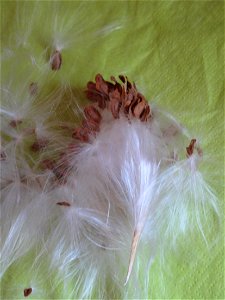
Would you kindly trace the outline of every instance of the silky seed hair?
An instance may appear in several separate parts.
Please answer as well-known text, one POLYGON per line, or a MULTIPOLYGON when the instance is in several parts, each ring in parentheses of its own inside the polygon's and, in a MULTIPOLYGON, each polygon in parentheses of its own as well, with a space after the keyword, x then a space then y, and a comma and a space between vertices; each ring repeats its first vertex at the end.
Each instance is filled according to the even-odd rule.
MULTIPOLYGON (((10 220, 4 220, 2 257, 3 275, 13 262, 19 259, 34 248, 44 244, 35 260, 35 265, 40 265, 44 256, 49 262, 49 277, 57 271, 61 279, 69 277, 73 283, 81 299, 91 297, 97 280, 100 285, 97 297, 105 297, 107 281, 111 280, 117 294, 126 295, 128 286, 138 283, 139 266, 144 244, 149 245, 147 266, 145 270, 147 279, 152 262, 158 253, 165 253, 169 242, 173 247, 180 235, 197 228, 207 243, 204 227, 206 212, 210 211, 219 214, 216 197, 197 169, 203 157, 203 152, 196 138, 189 139, 183 127, 172 117, 162 111, 157 111, 125 76, 119 75, 120 82, 113 77, 108 82, 98 73, 94 82, 88 82, 85 93, 91 103, 84 107, 80 127, 70 128, 62 123, 59 129, 67 135, 63 144, 53 148, 55 137, 52 128, 28 130, 29 141, 29 152, 36 156, 37 161, 23 170, 20 157, 13 150, 13 140, 1 148, 1 162, 4 166, 3 181, 3 216, 11 216, 10 220), (16 195, 17 203, 15 208, 13 195, 16 195), (164 240, 160 239, 163 233, 164 240)), ((23 125, 24 120, 11 119, 7 125, 18 133, 28 131, 23 125)), ((136 291, 135 297, 147 297, 151 281, 146 281, 143 287, 136 291)), ((28 297, 33 291, 33 287, 24 287, 24 297, 28 297)), ((30 93, 32 83, 27 89, 30 93)))
MULTIPOLYGON (((197 138, 193 136, 172 115, 150 102, 125 75, 111 76, 109 81, 97 74, 94 81, 87 82, 84 94, 90 102, 82 108, 79 104, 83 94, 72 91, 61 74, 66 60, 65 50, 93 42, 89 40, 84 42, 86 33, 91 26, 83 18, 86 5, 80 4, 73 18, 57 18, 56 5, 49 17, 51 26, 47 26, 43 40, 47 41, 39 57, 32 47, 33 27, 27 25, 24 17, 16 24, 20 31, 16 38, 11 40, 8 49, 3 49, 3 62, 12 56, 12 66, 17 66, 19 48, 19 57, 24 63, 22 72, 12 72, 5 78, 2 89, 3 103, 0 110, 2 118, 1 157, 1 240, 1 279, 6 280, 11 268, 18 264, 20 269, 14 274, 19 282, 16 286, 9 289, 22 297, 48 298, 59 288, 64 298, 95 299, 148 299, 152 283, 151 266, 158 257, 162 265, 167 267, 167 255, 170 248, 175 248, 182 236, 188 240, 193 232, 199 232, 208 246, 207 230, 211 223, 220 216, 216 195, 200 171, 200 165, 205 162, 205 153, 197 138), (54 91, 49 95, 48 86, 52 84, 56 76, 62 76, 54 91), (57 111, 70 111, 72 118, 58 118, 57 111), (62 108, 61 104, 65 99, 74 104, 62 108), (65 98, 66 87, 70 96, 65 98), (46 281, 51 283, 46 288, 46 281), (18 84, 17 79, 22 74, 18 84), (38 76, 33 74, 38 71, 38 76)), ((123 23, 114 21, 91 34, 95 37, 101 38, 123 28, 123 23)), ((41 7, 37 1, 33 11, 25 8, 24 15, 30 15, 30 25, 35 24, 35 11, 41 7)))

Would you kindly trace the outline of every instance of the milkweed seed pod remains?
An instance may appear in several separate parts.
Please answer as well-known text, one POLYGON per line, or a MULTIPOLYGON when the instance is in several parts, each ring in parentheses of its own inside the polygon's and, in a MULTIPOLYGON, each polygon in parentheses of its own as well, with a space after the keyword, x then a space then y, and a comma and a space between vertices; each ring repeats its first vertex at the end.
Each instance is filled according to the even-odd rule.
MULTIPOLYGON (((203 157, 203 152, 196 139, 190 139, 185 133, 185 129, 170 115, 151 107, 147 100, 125 76, 119 76, 120 82, 113 77, 111 82, 103 79, 102 75, 97 74, 94 82, 88 82, 85 94, 92 103, 84 107, 82 124, 75 128, 59 125, 62 134, 68 133, 67 140, 54 151, 54 135, 49 129, 28 128, 24 124, 25 120, 9 119, 5 135, 11 135, 11 140, 3 144, 1 155, 2 173, 3 217, 8 216, 3 225, 2 270, 4 274, 11 264, 35 247, 41 247, 40 251, 35 260, 35 265, 41 264, 42 257, 49 258, 49 273, 56 271, 72 278, 81 298, 91 297, 96 281, 100 282, 99 298, 106 292, 107 280, 111 280, 117 291, 123 293, 124 285, 138 280, 138 266, 135 262, 143 243, 150 246, 145 263, 149 266, 145 271, 147 276, 152 261, 157 253, 165 251, 170 243, 174 244, 181 233, 198 228, 205 239, 202 214, 209 210, 218 213, 216 197, 206 183, 197 168, 203 157), (30 142, 29 150, 36 158, 36 162, 27 163, 20 146, 27 137, 30 142)), ((34 290, 30 287, 24 290, 24 296, 28 297, 34 290)), ((148 287, 151 283, 147 282, 140 294, 147 295, 148 287)))
MULTIPOLYGON (((81 50, 94 41, 123 28, 124 24, 114 20, 98 30, 92 30, 93 22, 99 22, 98 18, 91 20, 85 16, 86 4, 81 4, 73 18, 56 18, 54 12, 47 19, 53 26, 41 25, 43 38, 40 43, 47 44, 39 56, 32 45, 36 31, 32 29, 35 22, 35 12, 29 14, 32 24, 31 28, 27 28, 22 20, 17 25, 25 31, 24 35, 12 36, 2 58, 3 65, 9 63, 16 68, 3 74, 1 117, 1 264, 1 276, 10 298, 57 298, 54 293, 58 291, 63 299, 148 299, 154 277, 151 273, 154 262, 159 260, 161 265, 167 266, 167 254, 175 250, 181 239, 188 240, 199 233, 206 245, 210 246, 208 233, 211 222, 219 223, 220 211, 216 195, 203 174, 201 166, 207 163, 205 152, 198 137, 192 135, 174 116, 151 101, 140 90, 137 79, 136 85, 124 74, 107 80, 100 74, 83 82, 81 89, 67 82, 67 74, 62 71, 69 64, 67 51, 81 50), (12 286, 10 278, 15 278, 12 286), (89 31, 89 40, 85 38, 89 31)), ((86 57, 84 61, 91 68, 86 57)))

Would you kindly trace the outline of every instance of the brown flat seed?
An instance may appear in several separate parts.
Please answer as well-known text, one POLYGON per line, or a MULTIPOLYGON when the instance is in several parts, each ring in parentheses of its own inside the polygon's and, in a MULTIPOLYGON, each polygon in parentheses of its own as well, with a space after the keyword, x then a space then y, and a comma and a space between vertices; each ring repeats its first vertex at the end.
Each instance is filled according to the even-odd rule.
POLYGON ((110 102, 110 106, 111 112, 114 118, 117 119, 119 118, 119 113, 121 106, 121 102, 116 98, 112 98, 110 102))
POLYGON ((74 142, 73 142, 69 144, 67 148, 69 152, 78 152, 80 148, 78 144, 74 142))
POLYGON ((96 122, 96 123, 100 123, 101 119, 102 119, 101 115, 97 109, 95 107, 91 106, 88 106, 84 108, 84 112, 85 116, 87 119, 88 120, 90 120, 96 122))
POLYGON ((120 101, 121 95, 118 89, 114 89, 113 91, 109 93, 109 97, 110 99, 113 98, 117 98, 118 100, 119 101, 120 101))
POLYGON ((38 140, 31 145, 31 149, 33 152, 37 152, 44 149, 47 145, 48 145, 49 141, 45 139, 40 139, 38 140))
POLYGON ((140 117, 143 112, 145 108, 145 102, 141 101, 143 102, 141 102, 134 108, 134 112, 133 113, 136 118, 140 118, 140 117))
POLYGON ((38 90, 38 86, 37 84, 38 83, 32 82, 29 87, 29 92, 31 96, 33 96, 37 95, 38 90))
POLYGON ((126 111, 128 111, 131 104, 131 100, 127 100, 125 101, 123 106, 126 111))
POLYGON ((28 288, 24 289, 24 297, 28 297, 32 292, 32 288, 28 288))
POLYGON ((105 109, 107 105, 107 104, 109 101, 109 100, 108 96, 102 95, 101 96, 98 100, 98 107, 102 109, 105 109))
POLYGON ((92 101, 93 102, 98 102, 99 98, 101 97, 98 92, 98 91, 91 89, 89 89, 85 91, 85 93, 88 99, 92 101))
POLYGON ((58 181, 62 183, 64 181, 65 183, 66 179, 66 174, 68 173, 66 168, 64 167, 54 167, 52 171, 55 176, 58 180, 58 181))
POLYGON ((50 62, 52 70, 55 71, 60 69, 62 62, 62 57, 61 53, 57 50, 55 50, 55 51, 52 55, 50 59, 50 62))
POLYGON ((133 85, 129 82, 127 78, 126 77, 127 81, 126 82, 127 88, 129 91, 132 87, 133 89, 133 85))
POLYGON ((14 128, 15 128, 22 123, 22 120, 13 120, 11 121, 10 121, 9 125, 14 128))
POLYGON ((126 82, 126 77, 123 75, 119 75, 120 80, 124 83, 126 82))
POLYGON ((134 115, 134 110, 137 105, 138 105, 139 101, 139 99, 135 98, 134 98, 131 103, 129 107, 129 113, 133 115, 134 115))
POLYGON ((140 118, 142 122, 143 120, 143 122, 147 121, 150 116, 150 107, 147 103, 146 106, 140 118))
POLYGON ((140 101, 142 102, 138 103, 134 109, 133 114, 136 118, 140 118, 140 117, 143 112, 145 108, 145 103, 144 101, 140 101))
POLYGON ((1 151, 0 156, 0 161, 5 161, 6 159, 6 155, 4 151, 1 151))
POLYGON ((41 166, 44 170, 45 169, 53 170, 55 167, 56 162, 54 160, 48 159, 46 159, 41 162, 41 166))
POLYGON ((90 81, 87 83, 87 89, 96 90, 96 86, 94 82, 90 81))
POLYGON ((74 134, 73 132, 72 137, 81 141, 82 142, 87 142, 89 141, 89 137, 88 136, 90 132, 89 131, 87 128, 82 128, 84 127, 75 129, 74 134))
POLYGON ((115 89, 115 86, 117 86, 112 83, 108 81, 106 81, 107 87, 108 85, 108 89, 107 96, 111 91, 112 93, 115 89))
POLYGON ((99 124, 95 122, 92 120, 83 120, 82 122, 82 126, 85 128, 87 128, 91 131, 97 132, 101 129, 100 128, 99 124))
POLYGON ((103 78, 101 74, 97 74, 95 78, 96 82, 96 88, 97 90, 102 92, 106 94, 108 94, 108 86, 104 79, 103 78))
POLYGON ((71 204, 65 201, 61 201, 63 202, 57 202, 56 204, 60 206, 64 206, 69 207, 71 206, 71 204))
POLYGON ((186 147, 187 155, 188 157, 192 155, 193 154, 196 142, 196 139, 192 139, 188 147, 186 147))
POLYGON ((128 111, 130 106, 133 106, 138 100, 137 96, 136 98, 136 93, 132 88, 129 92, 128 90, 124 95, 123 101, 125 109, 127 110, 125 111, 128 111))

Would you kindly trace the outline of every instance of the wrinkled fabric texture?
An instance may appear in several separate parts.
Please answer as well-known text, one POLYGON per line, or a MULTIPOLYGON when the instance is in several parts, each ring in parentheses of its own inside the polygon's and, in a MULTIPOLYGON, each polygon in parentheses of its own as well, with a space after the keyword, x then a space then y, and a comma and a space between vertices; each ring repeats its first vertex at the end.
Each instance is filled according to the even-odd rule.
MULTIPOLYGON (((85 2, 80 13, 84 15, 84 20, 86 24, 84 36, 79 36, 79 41, 62 51, 62 64, 60 70, 53 78, 54 87, 67 82, 73 87, 84 90, 87 82, 94 79, 95 73, 102 73, 107 80, 112 75, 126 74, 130 80, 135 82, 138 88, 150 103, 156 103, 170 112, 178 118, 185 127, 189 128, 194 138, 200 138, 203 150, 217 166, 207 169, 209 179, 216 190, 221 208, 223 204, 223 157, 224 135, 223 129, 224 115, 224 1, 156 1, 126 1, 122 2, 112 1, 97 1, 95 2, 85 2), (116 29, 109 34, 105 34, 100 28, 111 21, 116 29), (97 35, 89 34, 89 30, 96 28, 97 35)), ((169 254, 164 262, 156 259, 153 265, 149 279, 152 283, 148 299, 224 299, 224 252, 222 238, 223 234, 218 233, 215 226, 214 233, 219 235, 218 241, 214 243, 208 248, 200 236, 190 243, 188 237, 182 239, 173 252, 169 254)), ((25 28, 29 27, 31 21, 34 29, 30 40, 35 55, 42 52, 42 47, 46 47, 47 43, 44 36, 45 29, 50 26, 48 16, 53 10, 61 18, 75 14, 80 2, 68 2, 61 1, 57 2, 25 3, 26 10, 22 9, 23 2, 2 2, 2 44, 3 54, 11 35, 15 34, 19 18, 25 28), (36 4, 35 16, 30 13, 36 4)), ((3 298, 23 298, 18 292, 16 286, 24 286, 27 274, 20 274, 20 265, 29 261, 30 256, 21 261, 13 264, 3 280, 2 289, 3 298)), ((20 48, 16 54, 18 62, 15 66, 15 72, 19 73, 23 67, 20 62, 20 48)), ((59 288, 52 297, 61 298, 61 292, 59 288)), ((75 36, 83 24, 78 24, 74 31, 75 36)), ((8 63, 4 70, 5 73, 13 67, 8 63)), ((42 269, 43 275, 47 277, 47 271, 42 269)))

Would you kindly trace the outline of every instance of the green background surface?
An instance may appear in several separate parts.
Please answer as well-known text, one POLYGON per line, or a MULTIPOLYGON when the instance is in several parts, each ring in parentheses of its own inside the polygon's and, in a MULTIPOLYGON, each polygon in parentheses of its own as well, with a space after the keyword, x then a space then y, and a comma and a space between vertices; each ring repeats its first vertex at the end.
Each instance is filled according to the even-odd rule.
MULTIPOLYGON (((204 152, 208 158, 202 170, 217 192, 221 209, 223 212, 223 178, 224 122, 224 1, 88 1, 82 2, 70 1, 44 2, 2 1, 2 82, 14 75, 16 82, 15 87, 30 80, 43 82, 43 94, 47 95, 51 91, 63 85, 69 89, 76 89, 82 92, 87 81, 92 80, 97 72, 107 78, 111 75, 126 74, 138 87, 150 102, 156 103, 176 116, 202 143, 204 152), (55 27, 56 35, 61 35, 65 40, 71 42, 62 51, 63 62, 60 72, 43 74, 32 66, 29 59, 30 55, 36 56, 41 67, 45 65, 47 53, 51 47, 55 27), (109 33, 109 28, 101 29, 108 24, 113 24, 116 29, 109 33), (7 49, 12 49, 14 55, 8 55, 7 49), (54 27, 56 16, 58 25, 54 27)), ((194 240, 187 237, 179 242, 174 252, 170 252, 163 266, 157 259, 153 265, 151 276, 152 283, 148 299, 224 299, 224 260, 223 223, 220 230, 211 223, 212 233, 218 239, 208 249, 198 234, 194 240)), ((13 264, 1 283, 3 299, 23 298, 21 289, 32 274, 23 274, 24 264, 28 263, 31 255, 13 264)), ((53 295, 40 295, 41 299, 63 297, 60 289, 53 295)), ((46 292, 50 283, 46 282, 46 292)), ((43 271, 42 278, 48 273, 43 271)), ((36 298, 32 294, 29 299, 36 298)))

